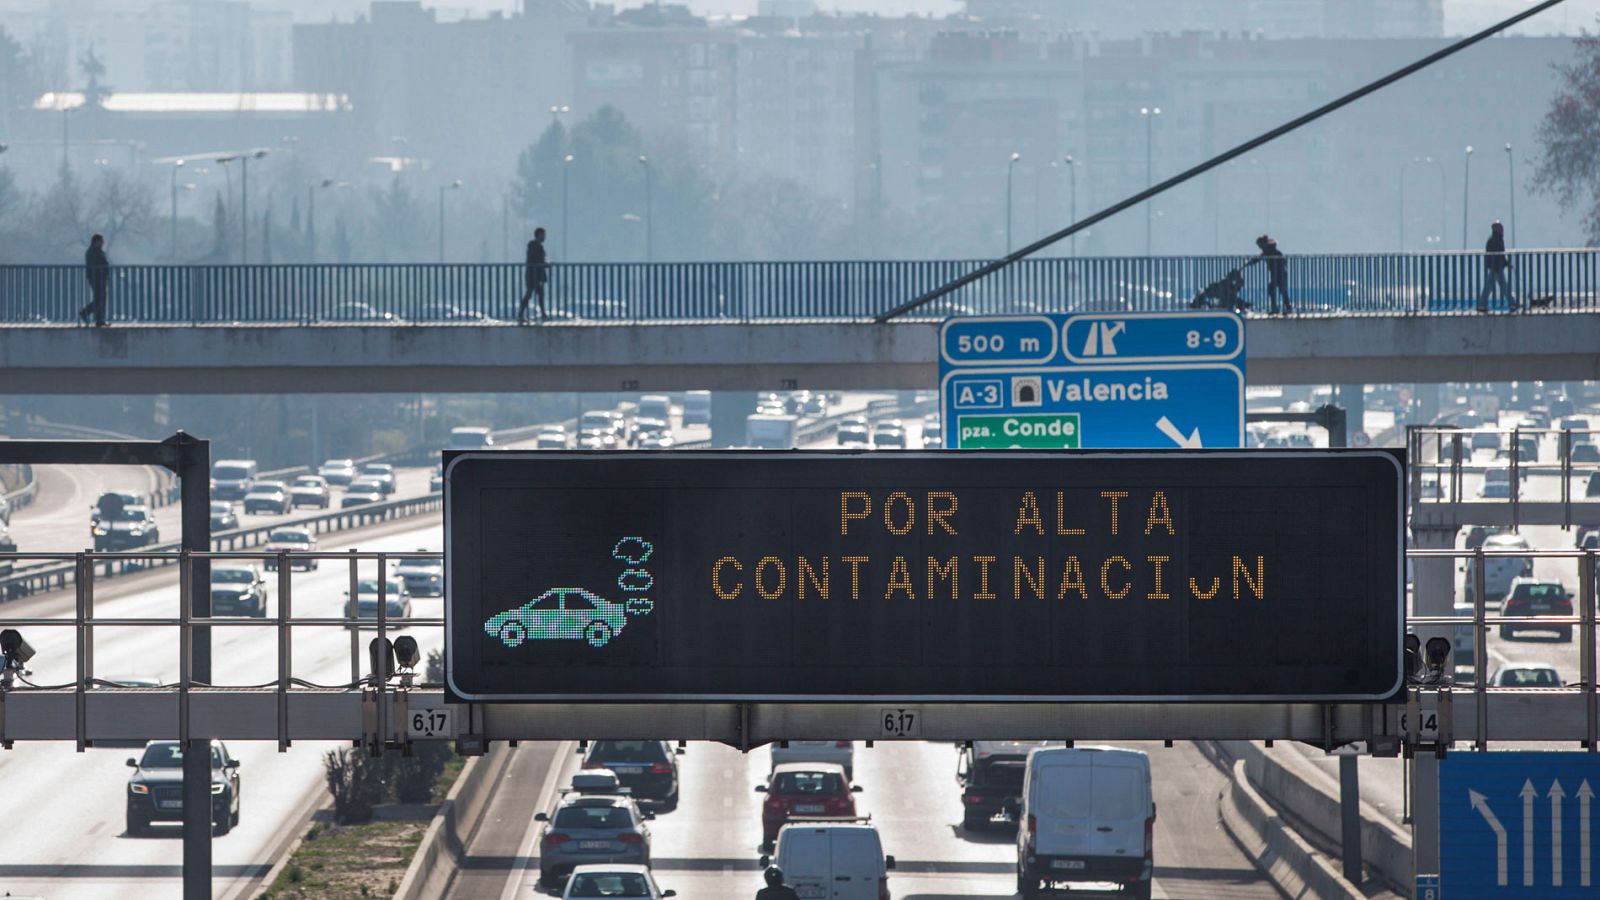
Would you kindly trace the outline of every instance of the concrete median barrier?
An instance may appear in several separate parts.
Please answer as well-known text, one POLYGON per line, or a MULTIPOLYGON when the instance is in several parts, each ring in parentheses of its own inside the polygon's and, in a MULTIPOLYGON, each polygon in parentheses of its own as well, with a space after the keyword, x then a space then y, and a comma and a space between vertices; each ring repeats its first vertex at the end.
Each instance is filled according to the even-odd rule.
POLYGON ((493 795, 493 789, 514 757, 515 749, 502 744, 495 744, 483 756, 469 759, 430 823, 394 895, 394 900, 445 897, 483 812, 493 795))
POLYGON ((1283 820, 1251 784, 1246 773, 1247 761, 1240 759, 1232 762, 1230 786, 1223 791, 1219 800, 1219 809, 1224 827, 1245 854, 1290 898, 1319 898, 1323 900, 1358 900, 1365 897, 1361 890, 1343 878, 1335 864, 1320 853, 1283 820))

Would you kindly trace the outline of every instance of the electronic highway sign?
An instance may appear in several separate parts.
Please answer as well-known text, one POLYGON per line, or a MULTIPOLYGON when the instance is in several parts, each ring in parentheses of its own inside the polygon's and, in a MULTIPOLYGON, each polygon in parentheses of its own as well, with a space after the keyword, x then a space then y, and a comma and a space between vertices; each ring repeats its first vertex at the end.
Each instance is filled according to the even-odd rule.
POLYGON ((1379 701, 1393 697, 1400 686, 1403 632, 1402 459, 1387 451, 867 452, 490 452, 447 453, 445 472, 447 687, 453 699, 468 701, 1031 701, 1210 700, 1379 701))
POLYGON ((955 449, 1237 448, 1243 446, 1245 427, 1245 329, 1242 317, 1222 310, 1182 312, 1062 314, 956 317, 945 320, 940 331, 939 370, 944 446, 955 449))

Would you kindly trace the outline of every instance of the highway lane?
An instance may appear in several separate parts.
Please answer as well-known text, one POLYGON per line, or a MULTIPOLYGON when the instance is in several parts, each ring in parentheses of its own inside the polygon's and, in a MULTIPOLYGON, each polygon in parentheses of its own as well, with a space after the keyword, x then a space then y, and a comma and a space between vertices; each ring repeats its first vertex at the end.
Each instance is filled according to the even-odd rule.
MULTIPOLYGON (((54 898, 125 898, 129 896, 177 896, 181 874, 180 829, 170 825, 149 838, 125 835, 126 758, 138 750, 97 748, 78 755, 70 743, 18 743, 12 751, 0 751, 0 794, 9 800, 8 826, 0 835, 0 893, 54 898)), ((266 870, 284 829, 308 800, 323 797, 321 755, 338 743, 300 742, 281 755, 273 742, 229 742, 230 749, 242 760, 241 823, 231 834, 214 839, 215 889, 219 896, 243 887, 251 877, 266 870)), ((175 628, 99 628, 95 640, 97 674, 102 678, 145 677, 175 680, 178 672, 175 628)), ((260 683, 276 678, 275 644, 270 627, 213 631, 216 681, 234 684, 260 683)), ((296 628, 293 647, 294 675, 321 683, 345 683, 350 677, 348 634, 343 628, 296 628)), ((330 539, 324 548, 399 552, 442 548, 441 520, 431 517, 350 537, 330 539)), ((178 607, 175 578, 164 573, 120 596, 109 586, 96 611, 106 617, 172 616, 178 607)), ((341 615, 348 568, 325 562, 319 571, 293 574, 295 613, 316 616, 341 615)), ((63 683, 73 679, 73 637, 71 628, 31 628, 25 634, 38 651, 31 680, 39 684, 63 683)), ((7 604, 6 613, 23 616, 60 614, 72 602, 55 595, 7 604)), ((413 601, 417 616, 441 616, 442 600, 422 598, 413 601)), ((439 628, 413 629, 425 652, 441 644, 439 628)), ((273 592, 269 615, 276 611, 275 581, 273 592)))
MULTIPOLYGON (((957 897, 998 899, 1015 897, 1015 832, 999 826, 974 834, 963 829, 954 744, 927 742, 880 742, 871 750, 856 744, 857 813, 871 816, 898 868, 889 874, 891 895, 900 900, 943 900, 957 897)), ((761 795, 753 790, 769 772, 769 751, 764 747, 745 754, 724 745, 695 742, 680 759, 682 799, 678 810, 660 813, 651 825, 653 868, 661 885, 695 900, 747 900, 760 886, 761 795)), ((1155 896, 1190 900, 1274 898, 1280 896, 1218 826, 1217 800, 1226 778, 1192 743, 1165 748, 1159 743, 1134 742, 1123 745, 1150 752, 1157 806, 1155 896)), ((538 888, 535 830, 528 827, 520 846, 527 868, 502 885, 477 873, 456 896, 497 900, 550 896, 538 888)), ((565 785, 579 762, 575 753, 556 754, 557 774, 526 773, 515 788, 521 804, 527 803, 527 787, 547 780, 552 786, 565 785)), ((506 808, 490 808, 502 828, 517 824, 506 808)), ((538 805, 521 807, 524 827, 531 812, 549 803, 545 796, 538 805)), ((490 857, 506 868, 505 855, 490 857)), ((504 834, 495 838, 504 849, 504 834)))
MULTIPOLYGON (((89 524, 92 507, 103 492, 126 489, 148 496, 159 484, 156 471, 143 467, 107 466, 41 466, 36 468, 41 483, 39 500, 13 515, 10 532, 22 552, 74 552, 94 546, 89 524)), ((401 499, 428 494, 431 469, 414 467, 396 469, 397 489, 390 499, 401 499)), ((234 503, 241 527, 248 528, 275 524, 316 515, 324 511, 307 506, 282 514, 244 514, 241 502, 234 503)), ((181 510, 176 503, 154 509, 162 541, 177 541, 181 533, 181 510)), ((343 488, 333 487, 329 511, 338 510, 343 488)))

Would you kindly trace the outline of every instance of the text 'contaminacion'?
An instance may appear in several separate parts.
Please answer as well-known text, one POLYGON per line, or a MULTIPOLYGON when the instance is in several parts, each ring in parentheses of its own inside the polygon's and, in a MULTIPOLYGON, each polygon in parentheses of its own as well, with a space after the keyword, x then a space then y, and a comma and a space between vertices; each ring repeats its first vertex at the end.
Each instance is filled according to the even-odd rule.
MULTIPOLYGON (((710 588, 719 599, 834 600, 836 569, 848 568, 849 600, 878 597, 884 600, 998 600, 1008 572, 1000 556, 975 554, 970 556, 925 556, 915 568, 906 555, 893 555, 887 562, 864 555, 831 556, 798 556, 791 561, 771 554, 748 560, 730 555, 719 557, 710 567, 710 588)), ((1174 590, 1195 600, 1266 598, 1266 557, 1233 555, 1227 576, 1174 576, 1168 571, 1171 554, 1148 553, 1134 560, 1120 554, 1086 562, 1075 554, 1048 565, 1043 556, 1009 558, 1010 599, 1129 599, 1134 589, 1133 571, 1140 566, 1148 573, 1143 600, 1172 600, 1174 590)), ((958 536, 959 497, 952 491, 927 491, 920 506, 910 492, 890 492, 874 512, 872 495, 861 491, 840 491, 838 533, 846 537, 877 527, 873 520, 881 516, 881 527, 893 536, 909 536, 920 526, 928 537, 958 536)), ((1177 538, 1167 493, 1161 489, 1150 492, 1142 519, 1124 523, 1130 491, 1101 490, 1102 514, 1099 521, 1111 536, 1121 536, 1127 527, 1140 528, 1142 537, 1177 538)), ((1070 521, 1064 491, 1056 491, 1050 517, 1035 492, 1026 490, 1019 499, 1012 536, 1086 536, 1088 521, 1070 521)), ((839 598, 844 598, 841 572, 839 598)))

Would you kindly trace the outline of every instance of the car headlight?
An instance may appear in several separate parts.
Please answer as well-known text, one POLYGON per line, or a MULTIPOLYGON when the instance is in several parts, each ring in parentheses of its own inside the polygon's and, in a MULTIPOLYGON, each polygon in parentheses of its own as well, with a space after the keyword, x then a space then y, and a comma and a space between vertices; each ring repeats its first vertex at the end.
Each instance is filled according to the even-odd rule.
POLYGON ((93 534, 99 536, 103 536, 109 533, 109 529, 104 526, 96 526, 93 530, 93 534))
POLYGON ((428 577, 430 582, 436 582, 440 581, 440 577, 436 575, 428 577))
POLYGON ((225 784, 218 782, 213 782, 211 785, 211 793, 214 795, 223 793, 226 786, 225 784))
POLYGON ((130 793, 141 795, 145 795, 149 793, 148 786, 142 783, 136 782, 130 782, 129 787, 130 793))

